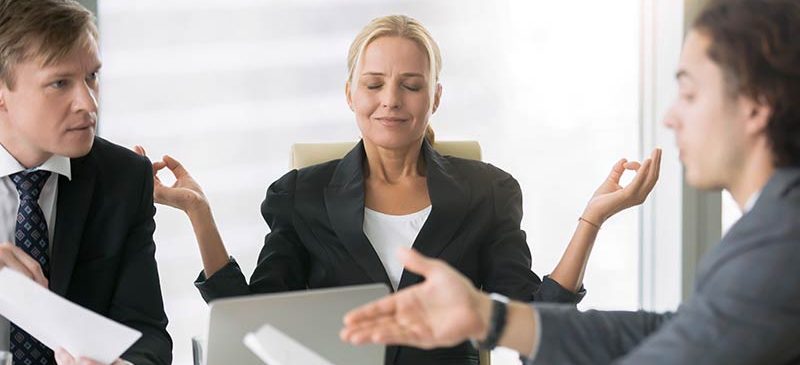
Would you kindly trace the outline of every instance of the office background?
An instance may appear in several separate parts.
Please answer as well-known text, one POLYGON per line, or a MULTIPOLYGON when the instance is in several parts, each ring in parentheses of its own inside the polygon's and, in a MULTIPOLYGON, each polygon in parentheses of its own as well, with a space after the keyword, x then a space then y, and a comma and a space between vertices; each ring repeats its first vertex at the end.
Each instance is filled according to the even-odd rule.
MULTIPOLYGON (((443 100, 431 122, 440 140, 475 139, 483 145, 484 159, 515 175, 523 188, 525 217, 523 223, 534 258, 534 271, 543 276, 555 266, 589 197, 618 157, 638 158, 655 145, 665 147, 665 170, 652 199, 642 209, 623 212, 604 225, 585 278, 589 293, 580 308, 671 309, 688 290, 697 256, 737 217, 734 208, 717 194, 701 194, 683 186, 670 134, 658 123, 675 90, 672 79, 685 21, 702 1, 622 0, 608 3, 582 0, 556 2, 455 0, 437 1, 343 0, 168 0, 103 0, 83 2, 98 12, 104 65, 101 78, 101 136, 123 145, 143 144, 154 159, 168 153, 183 161, 207 192, 225 242, 247 273, 252 271, 267 228, 258 211, 268 185, 288 170, 290 145, 295 142, 355 141, 359 134, 344 98, 347 48, 355 35, 371 18, 396 12, 418 18, 432 33, 443 51, 443 100), (692 218, 705 214, 718 218, 692 224, 692 218)), ((202 333, 207 309, 192 283, 202 266, 188 219, 172 208, 158 207, 157 254, 177 365, 191 364, 190 337, 202 333)), ((514 354, 497 351, 494 363, 515 364, 514 354)))

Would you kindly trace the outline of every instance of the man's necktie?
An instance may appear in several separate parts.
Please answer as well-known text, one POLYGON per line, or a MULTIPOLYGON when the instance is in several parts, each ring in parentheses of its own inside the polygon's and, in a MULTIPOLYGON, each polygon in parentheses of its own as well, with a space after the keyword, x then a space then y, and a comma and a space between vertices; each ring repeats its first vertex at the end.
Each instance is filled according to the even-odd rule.
MULTIPOLYGON (((48 248, 49 244, 48 229, 44 214, 38 203, 41 191, 51 172, 46 171, 39 171, 27 172, 23 171, 10 176, 19 194, 20 202, 16 221, 15 238, 16 246, 20 248, 40 264, 45 275, 49 279, 49 259, 48 248)), ((22 329, 11 323, 10 328, 10 350, 13 355, 13 365, 46 365, 55 364, 53 357, 53 351, 45 346, 22 329)))

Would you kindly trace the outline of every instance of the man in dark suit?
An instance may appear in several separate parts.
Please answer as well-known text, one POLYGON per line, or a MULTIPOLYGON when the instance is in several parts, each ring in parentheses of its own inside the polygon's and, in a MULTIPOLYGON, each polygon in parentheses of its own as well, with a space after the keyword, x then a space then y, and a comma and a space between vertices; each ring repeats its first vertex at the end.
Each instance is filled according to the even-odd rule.
POLYGON ((540 304, 531 305, 487 297, 443 262, 426 258, 414 252, 404 252, 406 268, 425 276, 427 281, 348 314, 342 338, 354 343, 372 342, 413 345, 426 348, 444 346, 472 338, 489 349, 499 344, 514 349, 538 364, 800 364, 800 228, 800 41, 800 3, 795 0, 720 0, 712 2, 698 18, 686 39, 677 76, 681 92, 664 123, 675 131, 688 183, 700 188, 729 190, 744 214, 719 244, 701 261, 692 297, 674 313, 579 311, 568 306, 540 304))
MULTIPOLYGON (((167 320, 163 307, 154 253, 154 219, 152 168, 148 160, 96 136, 99 61, 96 30, 91 13, 72 0, 0 0, 0 268, 19 271, 59 295, 88 309, 142 332, 142 337, 114 364, 171 364, 172 341, 166 330, 167 320)), ((54 353, 20 328, 0 317, 0 350, 7 347, 13 354, 14 364, 97 364, 92 359, 76 359, 62 349, 54 353)))

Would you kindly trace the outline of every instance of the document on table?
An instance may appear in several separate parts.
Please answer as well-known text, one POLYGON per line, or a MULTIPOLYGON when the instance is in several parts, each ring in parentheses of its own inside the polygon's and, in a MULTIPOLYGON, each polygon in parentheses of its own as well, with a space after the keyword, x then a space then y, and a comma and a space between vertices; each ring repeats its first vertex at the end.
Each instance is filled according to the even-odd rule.
POLYGON ((67 300, 48 290, 21 274, 8 268, 0 268, 0 306, 0 314, 52 349, 64 348, 76 358, 83 356, 108 365, 115 360, 137 340, 141 337, 141 333, 99 315, 67 300))
POLYGON ((318 354, 282 332, 266 323, 255 333, 249 333, 245 336, 244 341, 245 345, 258 356, 261 360, 270 365, 289 365, 293 364, 316 365, 334 365, 322 357, 318 354))

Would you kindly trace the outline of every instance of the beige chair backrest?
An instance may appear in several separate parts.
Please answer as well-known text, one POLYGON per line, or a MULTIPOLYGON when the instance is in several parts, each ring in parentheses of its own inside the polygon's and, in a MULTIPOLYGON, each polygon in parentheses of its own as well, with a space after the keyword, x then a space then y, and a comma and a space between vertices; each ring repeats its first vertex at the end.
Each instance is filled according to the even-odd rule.
MULTIPOLYGON (((291 155, 291 168, 297 169, 341 158, 355 146, 356 142, 340 142, 338 143, 297 143, 292 146, 291 155)), ((481 160, 481 149, 478 141, 444 141, 434 143, 434 149, 443 155, 449 155, 457 157, 475 160, 481 160)))
MULTIPOLYGON (((291 168, 298 169, 344 157, 355 145, 355 142, 339 142, 337 143, 297 143, 292 146, 291 151, 291 168)), ((477 141, 444 141, 434 143, 434 149, 442 155, 449 155, 461 158, 476 160, 482 160, 481 147, 477 141)), ((481 350, 480 353, 480 365, 490 365, 490 352, 481 350)))

